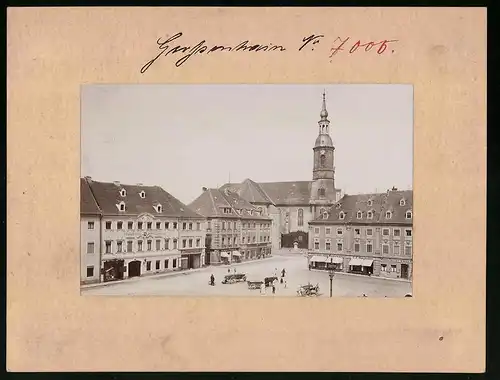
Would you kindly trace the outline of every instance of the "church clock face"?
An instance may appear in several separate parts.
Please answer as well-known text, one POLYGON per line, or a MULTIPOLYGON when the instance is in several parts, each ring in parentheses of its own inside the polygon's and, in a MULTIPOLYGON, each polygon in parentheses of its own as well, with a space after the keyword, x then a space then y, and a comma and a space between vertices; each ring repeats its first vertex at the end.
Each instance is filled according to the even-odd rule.
POLYGON ((320 153, 322 155, 324 155, 326 153, 325 150, 321 150, 320 153))

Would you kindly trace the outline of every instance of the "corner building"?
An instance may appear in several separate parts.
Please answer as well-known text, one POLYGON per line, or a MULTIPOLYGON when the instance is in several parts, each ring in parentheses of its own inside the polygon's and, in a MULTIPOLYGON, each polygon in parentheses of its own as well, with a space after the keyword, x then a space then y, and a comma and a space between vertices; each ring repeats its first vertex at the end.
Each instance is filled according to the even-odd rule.
POLYGON ((309 223, 311 237, 309 246, 308 261, 310 268, 319 269, 331 269, 344 272, 393 278, 412 279, 413 235, 413 213, 412 206, 413 194, 412 190, 400 191, 394 188, 385 193, 350 195, 344 195, 337 204, 326 211, 315 220, 309 223))
MULTIPOLYGON (((87 249, 82 251, 82 257, 95 257, 100 266, 96 268, 101 281, 109 281, 176 270, 201 267, 204 261, 205 227, 205 218, 189 209, 189 208, 159 186, 128 185, 117 182, 99 182, 87 177, 81 180, 86 183, 100 212, 100 222, 98 226, 82 218, 82 223, 88 223, 81 230, 97 231, 98 235, 91 237, 96 244, 92 253, 87 249)), ((82 234, 82 246, 86 244, 89 233, 82 234)), ((84 195, 82 192, 82 211, 84 203, 84 195)), ((88 259, 83 260, 88 267, 88 259)))

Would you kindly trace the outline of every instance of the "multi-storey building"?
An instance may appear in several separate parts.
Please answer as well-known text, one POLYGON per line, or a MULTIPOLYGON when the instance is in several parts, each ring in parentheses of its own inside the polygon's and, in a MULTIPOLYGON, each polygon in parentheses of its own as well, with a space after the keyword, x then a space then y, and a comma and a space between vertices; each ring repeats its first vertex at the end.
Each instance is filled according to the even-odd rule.
POLYGON ((81 201, 80 214, 81 236, 81 264, 80 262, 81 275, 80 280, 82 284, 88 283, 99 282, 101 242, 100 236, 101 230, 101 212, 92 194, 89 186, 86 180, 80 179, 80 186, 81 201))
POLYGON ((260 183, 247 179, 241 183, 229 183, 222 186, 222 190, 228 189, 239 194, 243 198, 255 206, 263 210, 272 220, 272 239, 274 248, 289 247, 297 247, 307 249, 310 237, 308 233, 309 227, 308 223, 313 220, 340 199, 341 191, 335 187, 334 147, 330 132, 330 123, 326 106, 325 93, 323 99, 318 126, 318 132, 313 149, 313 161, 312 180, 306 181, 274 182, 260 183))
POLYGON ((205 263, 208 265, 260 258, 271 254, 271 226, 272 220, 258 209, 235 193, 228 190, 212 189, 203 188, 202 194, 189 205, 191 209, 207 218, 207 233, 205 263))
MULTIPOLYGON (((179 269, 196 268, 200 267, 204 261, 205 225, 205 218, 191 210, 177 199, 160 187, 156 186, 130 185, 94 181, 89 176, 82 180, 86 183, 101 213, 99 249, 96 253, 99 257, 101 280, 105 281, 156 273, 179 269)), ((82 246, 86 243, 82 236, 82 246)))
POLYGON ((355 273, 387 277, 412 279, 413 231, 412 191, 399 191, 394 188, 385 193, 352 195, 344 195, 339 202, 309 224, 311 238, 309 244, 308 260, 311 267, 321 269, 331 269, 355 273))

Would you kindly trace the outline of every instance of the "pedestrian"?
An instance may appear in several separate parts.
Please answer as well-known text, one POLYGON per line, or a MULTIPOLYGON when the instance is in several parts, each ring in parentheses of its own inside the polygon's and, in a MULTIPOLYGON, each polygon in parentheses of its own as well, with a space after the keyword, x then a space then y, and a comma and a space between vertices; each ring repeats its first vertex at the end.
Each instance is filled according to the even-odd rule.
POLYGON ((282 273, 282 277, 285 277, 285 273, 286 273, 285 269, 283 267, 282 273))
POLYGON ((211 281, 211 285, 214 286, 215 284, 215 278, 213 274, 211 274, 210 281, 211 281))
POLYGON ((261 295, 265 295, 265 289, 266 291, 265 286, 265 285, 263 282, 260 287, 260 293, 261 295))
POLYGON ((228 273, 230 273, 230 268, 228 268, 228 273))
POLYGON ((272 293, 275 294, 276 288, 275 284, 273 281, 272 288, 272 293))
POLYGON ((284 282, 283 277, 281 277, 280 282, 282 284, 283 284, 283 280, 284 282))
POLYGON ((287 288, 287 281, 285 277, 284 282, 284 287, 287 288))
POLYGON ((236 273, 236 268, 233 268, 235 275, 236 273))

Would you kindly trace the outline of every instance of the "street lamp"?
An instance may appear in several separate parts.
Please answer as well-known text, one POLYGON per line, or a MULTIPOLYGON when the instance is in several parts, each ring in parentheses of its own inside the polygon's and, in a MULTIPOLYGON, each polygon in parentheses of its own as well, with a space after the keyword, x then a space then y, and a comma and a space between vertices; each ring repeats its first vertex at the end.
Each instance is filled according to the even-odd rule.
POLYGON ((330 299, 332 296, 332 283, 334 276, 334 270, 330 269, 329 271, 330 287, 330 299))

